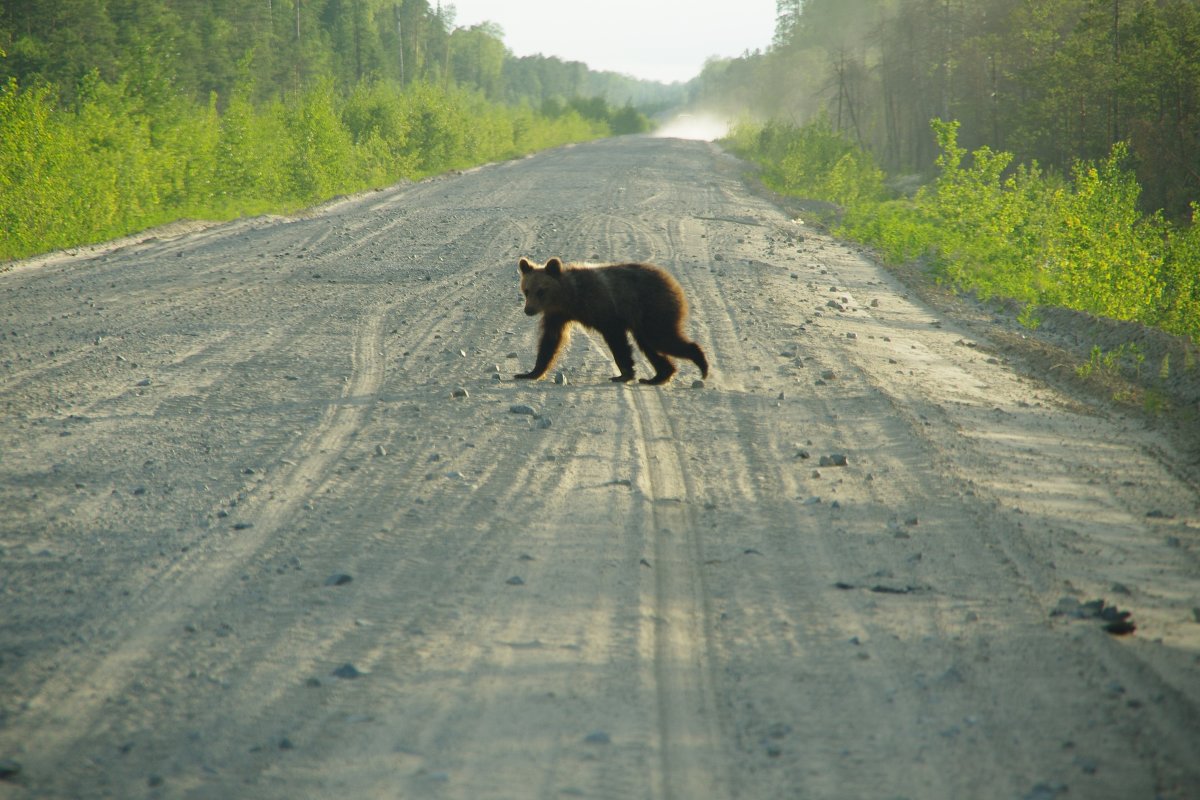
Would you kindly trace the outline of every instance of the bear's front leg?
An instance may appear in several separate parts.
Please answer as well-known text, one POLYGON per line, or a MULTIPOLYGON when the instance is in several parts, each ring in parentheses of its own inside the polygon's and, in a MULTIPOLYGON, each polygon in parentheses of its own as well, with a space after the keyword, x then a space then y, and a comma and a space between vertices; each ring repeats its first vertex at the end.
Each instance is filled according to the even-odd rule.
POLYGON ((601 334, 612 353, 615 361, 620 371, 620 375, 610 378, 614 382, 629 382, 634 376, 634 365, 632 351, 625 330, 621 329, 615 329, 601 330, 601 334))
POLYGON ((567 320, 555 317, 544 317, 542 325, 542 331, 535 366, 529 372, 513 375, 515 379, 535 380, 541 378, 548 370, 552 364, 563 342, 565 328, 567 320))

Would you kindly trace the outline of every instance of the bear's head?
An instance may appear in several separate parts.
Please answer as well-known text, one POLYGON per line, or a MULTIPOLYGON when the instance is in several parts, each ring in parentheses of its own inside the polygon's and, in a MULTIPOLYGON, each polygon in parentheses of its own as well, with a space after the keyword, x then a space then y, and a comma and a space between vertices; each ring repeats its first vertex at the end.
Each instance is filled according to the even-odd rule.
POLYGON ((563 301, 563 288, 562 284, 563 266, 562 260, 556 257, 550 259, 543 268, 537 267, 525 257, 519 260, 520 287, 525 299, 524 313, 529 316, 534 316, 540 313, 552 312, 560 309, 563 301))

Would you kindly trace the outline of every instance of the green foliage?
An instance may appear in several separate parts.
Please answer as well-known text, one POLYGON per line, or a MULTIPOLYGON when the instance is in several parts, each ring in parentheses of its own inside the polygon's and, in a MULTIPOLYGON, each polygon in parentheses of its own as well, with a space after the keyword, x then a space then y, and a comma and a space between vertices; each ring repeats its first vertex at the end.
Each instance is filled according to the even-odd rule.
POLYGON ((341 187, 354 186, 352 181, 354 162, 350 133, 342 123, 334 103, 332 86, 326 83, 318 85, 306 91, 294 102, 285 107, 286 156, 284 170, 289 196, 303 203, 316 201, 334 195, 341 187))
POLYGON ((344 98, 328 81, 286 99, 255 105, 247 92, 237 92, 221 110, 214 95, 203 106, 175 98, 151 108, 123 82, 108 84, 93 74, 78 91, 74 110, 58 108, 52 86, 24 90, 12 79, 0 91, 0 259, 16 258, 52 249, 106 239, 181 217, 228 218, 242 214, 297 208, 329 197, 610 134, 608 126, 568 109, 549 119, 527 108, 499 106, 472 90, 426 84, 362 83, 344 98))
POLYGON ((1193 215, 1191 224, 1181 228, 1170 228, 1168 232, 1166 250, 1161 273, 1164 299, 1156 321, 1166 330, 1172 333, 1190 335, 1195 339, 1200 328, 1200 202, 1192 204, 1193 215))
POLYGON ((813 123, 803 127, 772 121, 759 128, 747 122, 735 126, 729 140, 734 151, 753 158, 764 166, 764 179, 768 186, 778 191, 812 197, 848 206, 860 203, 878 201, 884 196, 883 175, 868 152, 836 131, 826 117, 820 117, 813 123))
POLYGON ((882 176, 863 151, 836 134, 824 120, 802 128, 777 123, 737 126, 726 143, 732 150, 763 165, 765 179, 776 191, 845 205, 839 233, 873 245, 892 263, 923 259, 943 280, 984 297, 999 296, 1025 302, 1022 322, 1035 327, 1039 306, 1061 306, 1124 320, 1135 320, 1200 340, 1200 228, 1195 224, 1173 227, 1160 214, 1146 215, 1139 210, 1140 186, 1128 162, 1128 147, 1118 142, 1105 160, 1076 162, 1070 182, 1042 172, 1036 164, 1012 166, 1013 155, 981 147, 970 153, 958 144, 959 123, 935 120, 931 123, 939 150, 937 178, 909 199, 883 199, 882 176), (867 165, 848 170, 850 160, 867 165))
POLYGON ((1047 299, 1051 302, 1119 319, 1153 321, 1163 290, 1161 278, 1164 249, 1165 226, 1159 216, 1142 217, 1137 207, 1140 188, 1133 174, 1121 165, 1127 155, 1125 145, 1118 143, 1108 158, 1098 163, 1078 162, 1074 170, 1073 191, 1056 193, 1055 215, 1060 225, 1058 235, 1048 239, 1046 249, 1047 299))
POLYGON ((1145 361, 1145 355, 1136 344, 1131 343, 1120 346, 1113 350, 1105 352, 1098 346, 1093 346, 1088 361, 1076 368, 1076 374, 1082 378, 1097 376, 1112 378, 1120 375, 1122 363, 1128 365, 1139 377, 1145 361))

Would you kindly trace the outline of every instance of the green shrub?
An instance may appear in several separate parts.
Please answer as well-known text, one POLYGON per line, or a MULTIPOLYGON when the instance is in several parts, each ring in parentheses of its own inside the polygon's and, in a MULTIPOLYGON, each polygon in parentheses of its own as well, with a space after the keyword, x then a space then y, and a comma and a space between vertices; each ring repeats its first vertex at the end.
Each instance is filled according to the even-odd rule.
POLYGON ((14 79, 0 88, 0 259, 17 258, 48 250, 107 239, 185 216, 221 219, 271 210, 289 210, 341 194, 611 134, 607 124, 563 107, 551 118, 524 106, 512 108, 487 101, 480 92, 431 84, 362 83, 344 97, 327 80, 288 98, 253 104, 249 88, 233 92, 221 108, 215 95, 201 106, 167 94, 148 102, 123 81, 104 83, 94 72, 81 83, 72 109, 59 108, 52 85, 23 90, 14 79))
POLYGON ((762 165, 764 182, 783 193, 837 203, 846 207, 837 232, 875 246, 891 263, 924 259, 942 280, 980 295, 1013 298, 1029 304, 1021 319, 1035 325, 1037 306, 1058 305, 1124 320, 1135 320, 1200 340, 1200 235, 1194 218, 1190 226, 1174 228, 1159 215, 1139 212, 1140 186, 1129 167, 1127 145, 1118 142, 1105 160, 1076 163, 1070 181, 1041 172, 1037 164, 1012 166, 1013 155, 982 147, 969 154, 957 144, 958 122, 931 121, 939 149, 938 176, 911 200, 883 200, 883 176, 868 155, 831 129, 826 119, 802 128, 780 123, 737 125, 725 141, 731 150, 762 165))

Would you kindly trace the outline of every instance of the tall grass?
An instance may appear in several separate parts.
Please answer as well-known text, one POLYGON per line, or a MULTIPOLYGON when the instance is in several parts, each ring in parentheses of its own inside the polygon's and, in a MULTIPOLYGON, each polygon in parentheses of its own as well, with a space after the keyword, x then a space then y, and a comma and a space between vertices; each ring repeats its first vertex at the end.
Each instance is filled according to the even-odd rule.
POLYGON ((1069 177, 1044 174, 1036 164, 1012 166, 1013 155, 983 147, 969 154, 957 144, 958 123, 935 120, 931 123, 940 151, 937 177, 910 198, 888 198, 884 181, 869 152, 840 136, 823 120, 803 128, 778 124, 738 126, 726 142, 735 152, 762 165, 764 182, 780 193, 833 202, 845 208, 836 226, 838 234, 873 245, 892 263, 924 260, 943 281, 980 295, 1013 298, 1029 304, 1062 306, 1122 320, 1137 321, 1200 340, 1200 207, 1193 203, 1193 224, 1173 226, 1158 213, 1148 215, 1139 210, 1140 188, 1128 162, 1127 147, 1119 142, 1105 160, 1077 162, 1069 177))
POLYGON ((341 194, 515 156, 566 143, 609 135, 609 126, 568 109, 549 117, 525 107, 500 106, 469 90, 425 84, 362 84, 343 97, 328 83, 264 105, 252 104, 247 95, 235 93, 220 107, 215 97, 203 105, 172 97, 151 104, 123 83, 109 84, 94 77, 86 81, 73 108, 59 108, 53 86, 20 87, 14 79, 0 88, 0 261, 103 240, 179 218, 227 219, 240 215, 298 208, 341 194))

